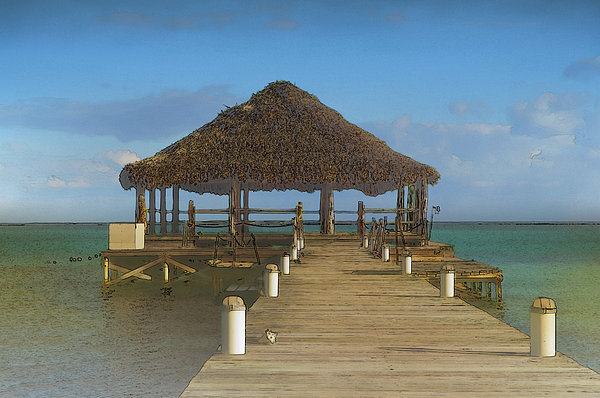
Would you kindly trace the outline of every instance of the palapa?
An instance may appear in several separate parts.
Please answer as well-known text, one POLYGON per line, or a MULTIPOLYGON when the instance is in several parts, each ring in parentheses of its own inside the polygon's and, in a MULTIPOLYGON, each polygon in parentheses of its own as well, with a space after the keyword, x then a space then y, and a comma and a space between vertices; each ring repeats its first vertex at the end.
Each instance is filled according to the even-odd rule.
POLYGON ((178 186, 187 191, 202 193, 229 194, 233 183, 253 191, 294 190, 309 192, 322 189, 326 184, 328 190, 357 189, 370 196, 375 196, 421 180, 429 184, 435 184, 440 176, 435 169, 394 151, 384 142, 370 133, 347 121, 336 111, 324 105, 314 96, 285 81, 270 83, 265 89, 254 94, 247 102, 224 110, 215 119, 151 157, 125 165, 119 177, 124 189, 136 188, 148 190, 178 186))

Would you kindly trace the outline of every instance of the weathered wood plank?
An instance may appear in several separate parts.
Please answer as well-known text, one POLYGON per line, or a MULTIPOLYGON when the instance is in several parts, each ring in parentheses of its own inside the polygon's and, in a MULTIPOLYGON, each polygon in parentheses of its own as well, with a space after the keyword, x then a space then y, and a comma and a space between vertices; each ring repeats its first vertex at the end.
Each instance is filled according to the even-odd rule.
POLYGON ((239 356, 216 353, 205 364, 183 393, 182 397, 217 396, 261 397, 266 396, 434 396, 441 395, 475 397, 486 396, 563 396, 567 393, 592 396, 600 394, 600 375, 559 353, 555 358, 530 358, 528 336, 457 298, 440 298, 438 290, 421 278, 390 273, 356 274, 359 270, 393 271, 397 266, 374 259, 365 251, 359 249, 358 241, 314 239, 307 237, 307 254, 302 263, 292 265, 291 274, 280 278, 280 297, 275 299, 260 298, 248 311, 246 332, 247 344, 246 354, 239 356), (272 345, 259 343, 266 327, 279 332, 278 341, 272 345))

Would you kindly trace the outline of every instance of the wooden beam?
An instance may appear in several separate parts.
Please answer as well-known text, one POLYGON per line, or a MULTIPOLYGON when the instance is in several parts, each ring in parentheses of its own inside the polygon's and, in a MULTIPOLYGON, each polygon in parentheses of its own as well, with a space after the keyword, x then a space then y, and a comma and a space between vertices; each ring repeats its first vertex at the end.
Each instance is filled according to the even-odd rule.
POLYGON ((176 267, 178 267, 190 273, 195 273, 197 270, 182 263, 176 260, 167 255, 165 261, 170 264, 176 267))
POLYGON ((123 280, 133 276, 136 276, 146 270, 162 262, 164 262, 165 258, 164 254, 163 256, 161 256, 157 259, 153 261, 124 274, 118 278, 114 280, 105 283, 106 286, 109 286, 123 280))
MULTIPOLYGON (((133 270, 131 270, 127 268, 116 265, 109 262, 109 269, 115 270, 124 274, 129 272, 133 270)), ((146 280, 151 280, 152 278, 151 276, 143 273, 139 273, 133 276, 135 277, 146 280)))

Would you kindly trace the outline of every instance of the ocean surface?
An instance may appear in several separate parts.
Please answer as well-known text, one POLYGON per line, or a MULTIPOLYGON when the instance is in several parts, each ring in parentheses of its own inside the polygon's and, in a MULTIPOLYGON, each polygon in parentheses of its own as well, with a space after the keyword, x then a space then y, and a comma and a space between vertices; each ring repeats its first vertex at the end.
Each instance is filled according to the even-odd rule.
POLYGON ((529 335, 529 309, 535 297, 549 297, 555 300, 557 307, 557 350, 600 373, 600 223, 558 223, 554 224, 514 223, 435 223, 432 230, 432 240, 453 244, 456 256, 465 259, 472 259, 498 267, 503 271, 503 311, 495 311, 495 303, 480 302, 475 304, 529 335))
MULTIPOLYGON (((0 225, 0 270, 3 282, 0 292, 0 396, 5 397, 143 397, 177 397, 219 345, 220 307, 212 288, 213 269, 205 266, 195 274, 181 277, 171 283, 168 295, 161 280, 125 282, 103 290, 99 253, 107 248, 109 227, 105 224, 30 224, 26 225, 0 225)), ((529 307, 534 298, 541 296, 551 297, 557 301, 558 349, 586 366, 600 371, 600 310, 598 306, 600 274, 600 225, 521 225, 514 223, 435 223, 431 239, 453 244, 459 257, 481 261, 501 268, 504 273, 504 307, 497 311, 495 303, 482 301, 477 304, 527 334, 529 325, 529 307)), ((225 284, 247 277, 234 273, 224 275, 225 284)))

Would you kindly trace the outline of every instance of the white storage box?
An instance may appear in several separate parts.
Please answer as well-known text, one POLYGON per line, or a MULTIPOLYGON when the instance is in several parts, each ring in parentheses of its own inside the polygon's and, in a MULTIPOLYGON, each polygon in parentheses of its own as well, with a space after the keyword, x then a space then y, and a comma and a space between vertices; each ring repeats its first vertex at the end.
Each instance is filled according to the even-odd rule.
POLYGON ((144 248, 144 223, 111 223, 109 226, 109 250, 119 250, 142 249, 144 248))

